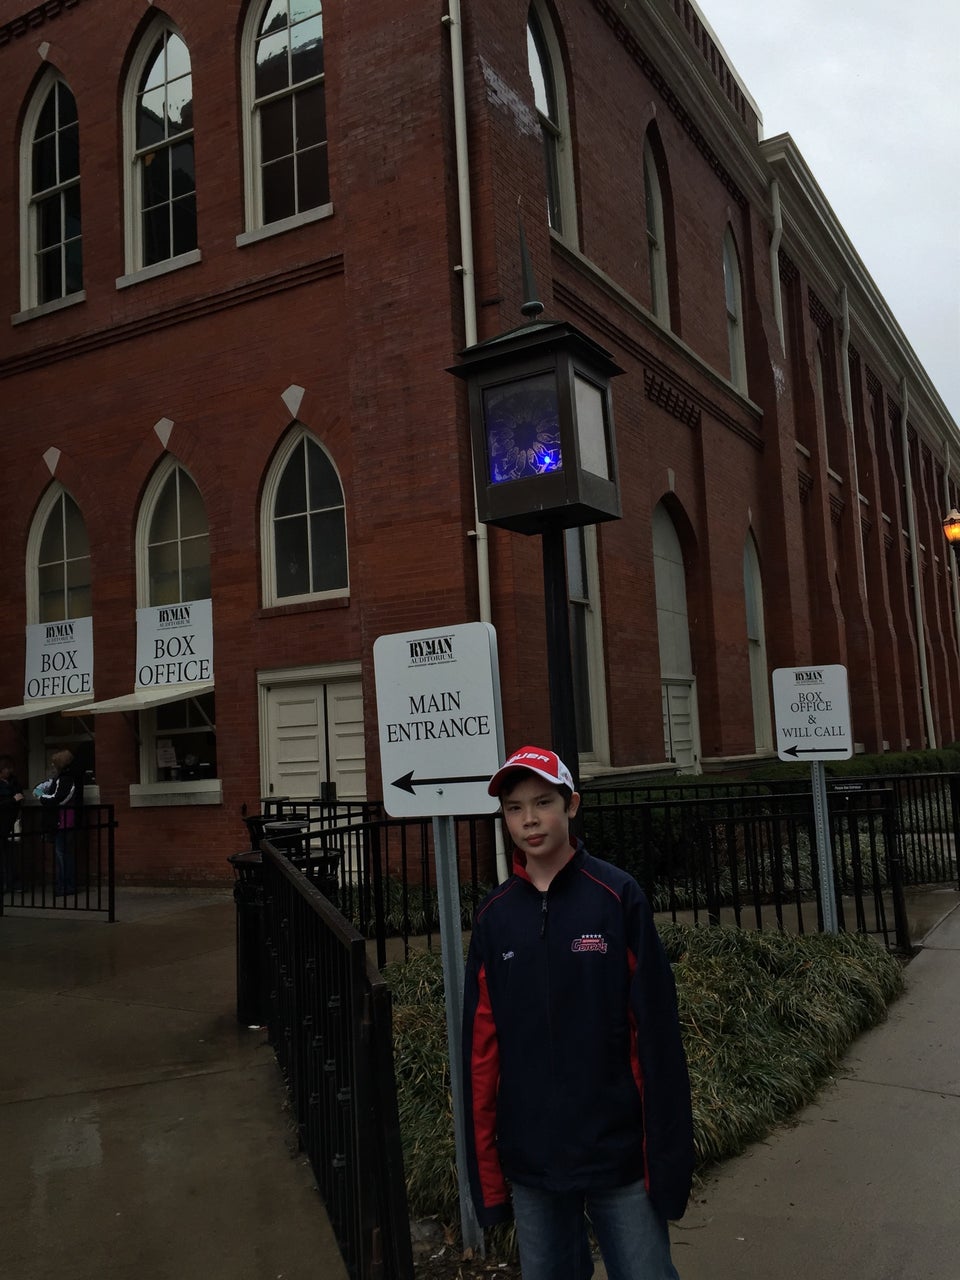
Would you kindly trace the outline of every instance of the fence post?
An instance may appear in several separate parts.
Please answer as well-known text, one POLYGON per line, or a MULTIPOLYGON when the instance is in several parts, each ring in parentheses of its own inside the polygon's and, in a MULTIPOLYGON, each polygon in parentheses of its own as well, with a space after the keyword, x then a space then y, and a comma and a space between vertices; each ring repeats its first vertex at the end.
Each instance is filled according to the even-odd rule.
POLYGON ((885 837, 888 853, 888 871, 891 889, 894 918, 894 927, 897 950, 909 954, 911 950, 910 928, 906 910, 904 887, 903 860, 898 833, 897 792, 891 789, 884 792, 884 807, 883 820, 885 837))
POLYGON ((958 889, 960 889, 960 854, 958 850, 960 846, 960 775, 951 774, 949 778, 949 785, 951 801, 952 837, 952 848, 955 866, 957 870, 958 889))

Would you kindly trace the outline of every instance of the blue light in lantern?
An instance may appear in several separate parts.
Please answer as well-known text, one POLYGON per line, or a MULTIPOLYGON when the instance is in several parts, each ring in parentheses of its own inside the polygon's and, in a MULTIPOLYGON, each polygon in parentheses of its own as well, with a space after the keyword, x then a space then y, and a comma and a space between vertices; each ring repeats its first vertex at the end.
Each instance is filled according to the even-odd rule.
POLYGON ((556 386, 552 374, 543 374, 485 389, 483 394, 490 482, 496 484, 561 471, 563 467, 556 386))

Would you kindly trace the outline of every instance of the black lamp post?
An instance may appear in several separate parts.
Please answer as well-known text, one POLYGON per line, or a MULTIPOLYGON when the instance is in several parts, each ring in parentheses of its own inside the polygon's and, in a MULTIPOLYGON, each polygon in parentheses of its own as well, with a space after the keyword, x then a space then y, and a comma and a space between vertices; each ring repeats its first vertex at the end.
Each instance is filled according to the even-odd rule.
MULTIPOLYGON (((464 350, 451 372, 467 382, 478 513, 480 521, 527 535, 542 536, 549 686, 553 747, 578 778, 578 750, 574 703, 564 539, 564 530, 621 517, 610 385, 611 378, 622 372, 607 351, 570 323, 539 320, 542 304, 530 300, 522 309, 531 318, 525 325, 464 350)), ((533 292, 522 239, 527 297, 533 292)))
POLYGON ((955 554, 960 554, 960 513, 956 508, 952 508, 943 521, 943 530, 946 538, 953 549, 955 554))

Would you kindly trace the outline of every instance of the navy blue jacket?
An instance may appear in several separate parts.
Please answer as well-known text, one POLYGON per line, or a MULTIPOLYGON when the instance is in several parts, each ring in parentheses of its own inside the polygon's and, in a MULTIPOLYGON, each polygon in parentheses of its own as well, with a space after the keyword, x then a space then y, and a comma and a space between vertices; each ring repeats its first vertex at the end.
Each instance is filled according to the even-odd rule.
POLYGON ((513 876, 487 896, 477 910, 465 977, 463 1044, 468 1162, 473 1196, 480 1224, 489 1227, 511 1215, 508 1181, 548 1190, 603 1190, 644 1178, 651 1202, 667 1218, 679 1218, 685 1210, 692 1177, 694 1152, 689 1078, 679 1028, 674 980, 646 898, 631 875, 590 856, 581 845, 543 894, 534 886, 515 855, 513 876))

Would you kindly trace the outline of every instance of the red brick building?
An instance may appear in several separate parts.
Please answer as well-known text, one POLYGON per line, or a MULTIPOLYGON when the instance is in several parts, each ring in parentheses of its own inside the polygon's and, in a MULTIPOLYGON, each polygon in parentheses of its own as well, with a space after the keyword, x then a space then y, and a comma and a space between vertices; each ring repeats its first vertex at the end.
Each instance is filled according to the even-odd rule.
POLYGON ((693 5, 682 0, 449 0, 224 0, 143 5, 142 0, 0 2, 0 293, 9 319, 0 342, 1 466, 6 575, 0 744, 35 782, 52 747, 69 742, 118 816, 119 875, 132 880, 194 882, 220 876, 262 794, 380 796, 372 646, 378 635, 486 618, 498 631, 507 743, 549 736, 540 541, 476 524, 465 390, 447 371, 463 348, 519 324, 522 293, 516 210, 520 207, 546 317, 571 321, 607 348, 626 373, 613 384, 623 519, 567 535, 582 774, 717 766, 772 754, 769 670, 809 662, 848 665, 855 739, 867 752, 946 743, 960 736, 957 581, 940 523, 957 498, 958 431, 789 136, 760 140, 756 108, 693 5))

